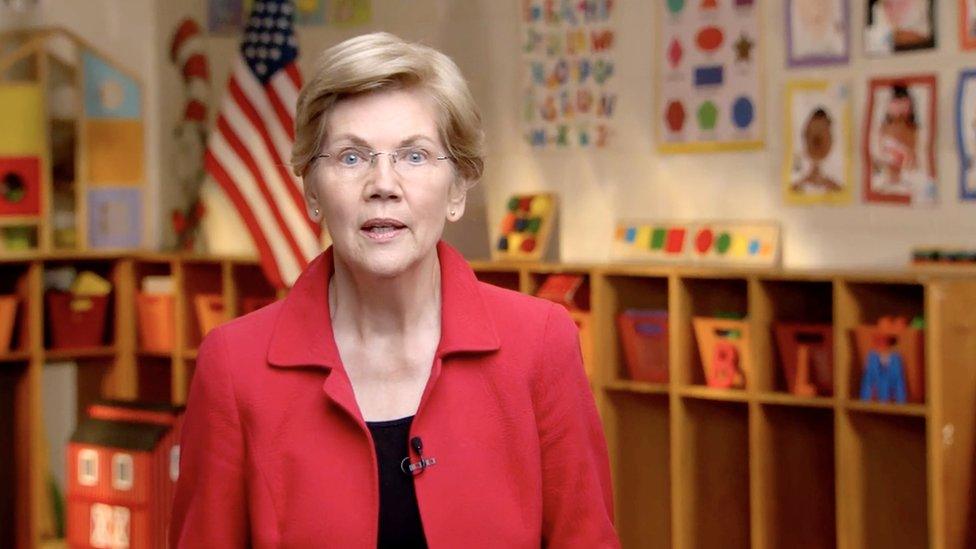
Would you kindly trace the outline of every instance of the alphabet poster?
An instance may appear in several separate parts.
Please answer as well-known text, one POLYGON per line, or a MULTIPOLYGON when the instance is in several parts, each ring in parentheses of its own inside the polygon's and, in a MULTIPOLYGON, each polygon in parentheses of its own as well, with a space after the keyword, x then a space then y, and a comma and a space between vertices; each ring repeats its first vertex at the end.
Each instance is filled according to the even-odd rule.
POLYGON ((787 0, 787 62, 790 67, 836 64, 846 63, 849 59, 849 41, 850 33, 848 12, 849 8, 849 0, 787 0))
POLYGON ((870 55, 881 55, 916 50, 933 49, 936 45, 936 26, 934 14, 934 0, 868 0, 864 36, 866 53, 870 55))
POLYGON ((852 105, 851 88, 847 83, 822 80, 789 81, 786 92, 786 105, 784 134, 786 138, 783 165, 783 183, 785 202, 789 204, 849 204, 852 196, 851 173, 852 162, 851 113, 852 105))
POLYGON ((543 0, 525 0, 523 4, 523 126, 526 138, 533 147, 551 149, 605 147, 612 141, 614 130, 613 121, 617 100, 614 51, 615 31, 611 21, 615 0, 590 0, 578 2, 543 0))
POLYGON ((713 0, 692 1, 669 0, 662 3, 658 16, 660 28, 657 33, 656 94, 657 105, 655 120, 660 151, 667 153, 757 149, 763 146, 763 114, 760 23, 761 11, 758 0, 739 0, 724 2, 713 0))
POLYGON ((957 91, 956 106, 956 121, 957 143, 960 166, 960 197, 965 200, 976 200, 976 145, 976 70, 967 70, 960 74, 957 91))
POLYGON ((931 74, 895 78, 877 78, 869 81, 863 145, 864 192, 867 202, 883 202, 910 205, 934 203, 937 199, 937 186, 935 157, 936 117, 936 77, 931 74))

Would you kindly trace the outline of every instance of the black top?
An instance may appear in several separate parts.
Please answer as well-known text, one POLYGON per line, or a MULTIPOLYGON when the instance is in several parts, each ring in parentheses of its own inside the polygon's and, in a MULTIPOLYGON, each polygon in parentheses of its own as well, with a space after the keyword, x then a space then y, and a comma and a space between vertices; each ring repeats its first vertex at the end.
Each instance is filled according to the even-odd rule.
MULTIPOLYGON (((366 422, 372 435, 376 451, 379 477, 380 497, 378 548, 427 548, 417 502, 413 476, 402 471, 401 461, 409 455, 408 445, 409 431, 413 416, 400 419, 385 421, 366 422)), ((416 456, 410 456, 409 462, 417 461, 416 456)))

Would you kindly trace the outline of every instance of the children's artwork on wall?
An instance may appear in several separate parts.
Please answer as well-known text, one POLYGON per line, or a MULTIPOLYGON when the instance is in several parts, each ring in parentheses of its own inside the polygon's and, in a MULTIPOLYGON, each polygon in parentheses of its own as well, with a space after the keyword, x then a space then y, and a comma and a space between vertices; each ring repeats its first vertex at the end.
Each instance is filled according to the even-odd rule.
POLYGON ((610 255, 616 260, 631 261, 698 263, 732 265, 777 266, 780 260, 780 228, 776 223, 750 222, 639 221, 624 221, 617 222, 610 255))
POLYGON ((787 62, 790 67, 837 64, 847 63, 849 59, 850 28, 849 23, 849 0, 787 0, 787 62))
POLYGON ((936 131, 936 79, 934 75, 918 75, 900 78, 878 78, 870 80, 863 135, 864 197, 869 202, 884 202, 910 205, 934 203, 938 197, 934 151, 936 131))
POLYGON ((850 88, 847 83, 822 80, 791 81, 787 84, 785 122, 784 132, 786 139, 783 163, 783 186, 785 202, 789 204, 806 204, 825 203, 834 204, 849 203, 852 197, 851 172, 852 161, 851 116, 851 99, 850 88))
POLYGON ((142 196, 139 188, 100 188, 88 191, 88 217, 89 243, 94 248, 131 248, 138 247, 142 240, 142 196))
POLYGON ((868 0, 866 5, 865 52, 870 55, 884 55, 900 52, 936 48, 936 26, 934 14, 934 0, 868 0))
POLYGON ((498 230, 494 232, 495 238, 492 248, 492 258, 496 260, 507 259, 521 259, 538 260, 549 257, 550 239, 555 230, 557 211, 555 195, 550 193, 511 195, 506 205, 506 210, 498 230))
POLYGON ((524 135, 532 147, 551 149, 605 147, 611 143, 614 130, 613 122, 617 100, 614 47, 615 29, 612 20, 614 0, 595 0, 557 3, 550 0, 526 0, 523 4, 522 51, 523 111, 522 115, 524 135))
POLYGON ((956 118, 957 144, 960 166, 960 197, 964 200, 976 200, 976 145, 976 70, 965 70, 960 75, 958 83, 956 102, 956 118))
POLYGON ((976 0, 959 0, 959 28, 960 44, 962 49, 976 49, 976 0))
POLYGON ((655 64, 656 94, 655 124, 660 151, 668 153, 758 149, 763 146, 763 111, 761 61, 762 57, 759 1, 741 0, 734 2, 692 2, 676 1, 662 2, 656 52, 659 59, 655 64))

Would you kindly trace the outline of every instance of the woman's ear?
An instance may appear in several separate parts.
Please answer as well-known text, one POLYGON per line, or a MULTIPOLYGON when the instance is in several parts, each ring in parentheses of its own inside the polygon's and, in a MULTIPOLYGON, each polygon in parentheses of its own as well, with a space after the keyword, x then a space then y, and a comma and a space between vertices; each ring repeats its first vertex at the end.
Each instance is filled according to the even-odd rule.
POLYGON ((307 215, 314 221, 318 223, 322 221, 322 216, 321 205, 318 199, 318 194, 313 185, 308 182, 308 180, 303 178, 303 184, 304 194, 307 210, 307 215))
POLYGON ((471 183, 463 179, 459 178, 451 186, 448 201, 447 219, 452 222, 457 221, 463 216, 465 209, 467 189, 471 187, 471 183))

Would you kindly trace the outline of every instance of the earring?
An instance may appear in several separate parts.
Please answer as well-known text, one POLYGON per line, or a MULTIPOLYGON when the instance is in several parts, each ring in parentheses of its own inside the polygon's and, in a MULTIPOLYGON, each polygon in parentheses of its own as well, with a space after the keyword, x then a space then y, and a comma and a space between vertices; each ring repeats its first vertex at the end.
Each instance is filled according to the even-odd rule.
POLYGON ((318 216, 320 212, 319 208, 315 208, 314 211, 314 215, 318 216))
POLYGON ((455 214, 455 210, 451 210, 450 212, 450 216, 453 217, 455 214))

